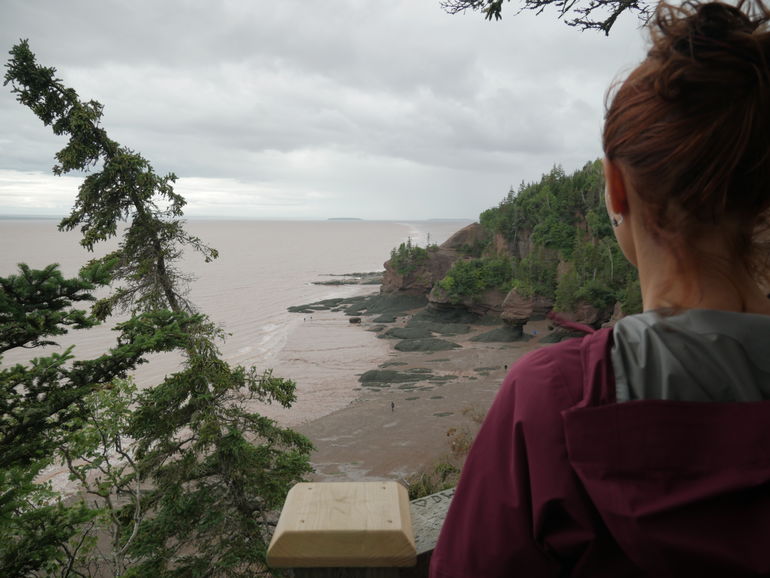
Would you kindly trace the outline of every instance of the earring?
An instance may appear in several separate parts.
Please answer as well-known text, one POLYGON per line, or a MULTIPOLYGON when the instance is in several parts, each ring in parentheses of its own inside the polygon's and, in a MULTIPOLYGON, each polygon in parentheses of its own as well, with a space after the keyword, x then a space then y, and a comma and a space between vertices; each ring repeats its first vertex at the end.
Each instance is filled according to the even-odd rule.
POLYGON ((623 223, 623 218, 622 214, 620 215, 611 217, 611 224, 613 228, 617 228, 619 225, 623 223))

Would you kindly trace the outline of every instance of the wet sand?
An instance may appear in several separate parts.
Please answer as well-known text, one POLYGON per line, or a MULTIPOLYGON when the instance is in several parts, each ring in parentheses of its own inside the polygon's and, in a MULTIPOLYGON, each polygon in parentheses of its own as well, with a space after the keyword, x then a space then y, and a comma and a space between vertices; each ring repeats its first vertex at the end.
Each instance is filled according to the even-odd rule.
POLYGON ((390 343, 362 330, 360 326, 351 324, 344 312, 320 311, 309 315, 296 313, 298 322, 289 334, 287 341, 275 359, 269 363, 274 375, 295 381, 297 401, 288 409, 273 405, 254 405, 253 410, 276 420, 283 425, 294 427, 347 407, 359 397, 358 375, 375 367, 389 356, 390 343))
MULTIPOLYGON (((375 388, 358 385, 345 406, 319 418, 307 420, 293 427, 310 438, 316 447, 311 459, 316 471, 312 479, 327 481, 348 481, 402 479, 430 468, 450 454, 450 438, 454 432, 465 430, 473 436, 479 425, 468 413, 486 414, 508 368, 525 353, 538 347, 540 337, 547 332, 547 321, 537 321, 524 326, 525 335, 536 332, 537 336, 525 341, 506 343, 472 342, 471 338, 491 329, 479 326, 473 327, 471 333, 445 338, 463 347, 450 351, 422 352, 401 352, 392 348, 398 340, 377 338, 375 333, 364 334, 360 348, 337 351, 342 355, 330 363, 336 366, 350 366, 350 374, 355 378, 366 370, 384 367, 402 372, 430 370, 432 378, 446 378, 447 382, 430 379, 375 388), (384 355, 374 360, 384 346, 384 355), (371 364, 362 363, 367 358, 371 364)), ((365 317, 360 325, 350 325, 352 331, 363 332, 377 325, 365 317)), ((297 344, 314 333, 312 327, 298 328, 297 344)), ((329 317, 337 316, 349 325, 348 318, 342 313, 326 312, 329 317)), ((401 316, 392 326, 404 324, 407 319, 401 316)))
MULTIPOLYGON (((294 380, 297 385, 297 401, 288 409, 275 405, 258 404, 250 408, 306 435, 316 447, 310 459, 316 471, 311 479, 326 481, 402 480, 415 473, 427 470, 450 454, 451 432, 459 432, 467 437, 475 434, 479 424, 468 413, 483 415, 489 407, 505 374, 505 365, 510 366, 521 356, 539 346, 539 340, 547 331, 547 321, 532 322, 523 328, 526 334, 537 332, 538 336, 525 341, 506 343, 473 342, 470 338, 490 330, 490 326, 473 326, 469 333, 442 338, 462 346, 458 350, 429 352, 403 352, 393 349, 399 340, 378 338, 373 316, 362 318, 361 324, 352 324, 343 311, 315 311, 312 315, 297 313, 286 342, 270 365, 275 376, 294 380), (420 373, 421 380, 374 387, 361 385, 359 378, 364 372, 380 368, 420 373)), ((64 466, 50 466, 43 476, 66 495, 76 491, 77 485, 69 479, 64 466)), ((411 315, 399 315, 395 322, 384 325, 386 329, 406 325, 411 315)), ((361 288, 360 294, 368 294, 369 290, 361 288)))

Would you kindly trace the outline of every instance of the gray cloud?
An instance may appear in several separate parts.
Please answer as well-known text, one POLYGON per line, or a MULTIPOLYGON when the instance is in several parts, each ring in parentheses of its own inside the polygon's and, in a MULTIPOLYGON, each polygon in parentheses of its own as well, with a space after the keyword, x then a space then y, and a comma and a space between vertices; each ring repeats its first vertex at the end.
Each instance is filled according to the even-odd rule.
MULTIPOLYGON (((248 2, 74 0, 69 2, 10 0, 4 6, 0 42, 9 49, 19 38, 27 37, 40 62, 57 68, 65 83, 106 105, 104 123, 113 138, 145 155, 159 172, 173 171, 182 178, 178 189, 191 198, 189 213, 267 217, 324 218, 343 214, 373 218, 475 217, 505 195, 510 184, 533 180, 559 162, 569 171, 600 155, 599 137, 605 89, 618 73, 642 58, 642 41, 633 18, 620 24, 610 37, 569 28, 547 13, 541 16, 508 14, 502 22, 492 24, 476 14, 450 16, 441 11, 437 1, 360 2, 355 0, 248 2)), ((28 172, 47 172, 61 143, 31 113, 15 103, 7 88, 0 95, 0 164, 6 184, 20 170, 19 185, 30 182, 28 172)), ((0 197, 0 212, 14 210, 10 197, 0 197)), ((45 198, 65 192, 54 184, 45 198)))

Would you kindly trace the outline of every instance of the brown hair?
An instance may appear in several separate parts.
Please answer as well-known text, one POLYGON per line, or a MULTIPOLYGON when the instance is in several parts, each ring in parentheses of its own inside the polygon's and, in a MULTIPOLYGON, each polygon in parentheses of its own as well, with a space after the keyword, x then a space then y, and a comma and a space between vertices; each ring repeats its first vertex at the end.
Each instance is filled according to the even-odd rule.
POLYGON ((646 208, 645 222, 658 236, 685 240, 713 226, 725 227, 735 255, 751 262, 754 237, 770 206, 770 33, 767 28, 770 12, 761 0, 741 0, 736 7, 719 2, 686 2, 680 7, 661 2, 649 26, 651 45, 646 58, 608 98, 603 138, 605 156, 621 164, 646 208))

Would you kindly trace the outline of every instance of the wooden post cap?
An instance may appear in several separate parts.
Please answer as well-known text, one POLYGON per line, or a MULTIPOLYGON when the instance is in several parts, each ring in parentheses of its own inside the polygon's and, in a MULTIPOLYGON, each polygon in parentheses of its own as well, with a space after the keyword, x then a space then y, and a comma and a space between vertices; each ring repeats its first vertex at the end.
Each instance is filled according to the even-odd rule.
POLYGON ((334 567, 394 567, 413 566, 417 559, 410 515, 410 506, 406 489, 396 482, 333 482, 329 483, 298 483, 289 491, 267 553, 268 566, 289 568, 334 567))

